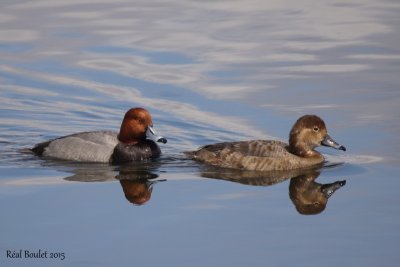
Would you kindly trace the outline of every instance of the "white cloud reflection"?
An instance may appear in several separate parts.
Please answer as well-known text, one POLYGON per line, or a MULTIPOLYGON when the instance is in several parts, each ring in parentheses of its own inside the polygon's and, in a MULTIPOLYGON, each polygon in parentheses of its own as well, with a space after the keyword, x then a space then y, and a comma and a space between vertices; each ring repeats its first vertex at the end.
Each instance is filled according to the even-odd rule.
POLYGON ((312 105, 313 104, 302 106, 289 105, 269 104, 265 104, 262 106, 272 108, 279 110, 286 111, 290 111, 295 112, 300 114, 303 113, 311 111, 309 110, 329 109, 334 109, 338 108, 338 105, 336 104, 323 104, 325 105, 320 104, 316 104, 312 105))
MULTIPOLYGON (((143 97, 139 90, 133 88, 82 80, 70 77, 58 75, 47 75, 43 73, 8 67, 0 65, 0 71, 17 74, 26 77, 32 77, 38 80, 42 80, 62 85, 66 85, 84 88, 88 90, 92 90, 97 93, 101 93, 112 98, 134 103, 139 103, 143 106, 151 110, 159 110, 175 116, 189 123, 195 123, 199 125, 206 125, 207 128, 213 126, 217 129, 228 129, 233 132, 225 133, 221 133, 220 138, 224 139, 228 137, 232 137, 243 138, 244 136, 256 138, 264 138, 267 136, 262 131, 255 129, 244 120, 238 117, 223 116, 210 112, 204 111, 193 105, 176 101, 143 97)), ((64 106, 64 110, 77 110, 85 108, 78 104, 64 101, 62 102, 57 101, 55 102, 50 102, 47 106, 42 108, 48 109, 51 105, 53 110, 56 107, 61 108, 64 106)), ((105 113, 104 107, 98 107, 98 113, 105 113)), ((19 105, 14 103, 13 105, 15 108, 19 105)), ((118 112, 114 109, 113 113, 118 112)))
POLYGON ((55 50, 52 42, 43 42, 41 47, 34 51, 39 56, 66 57, 75 64, 93 69, 100 69, 118 73, 123 75, 160 83, 183 84, 188 88, 212 98, 241 98, 250 90, 259 90, 262 73, 269 75, 271 79, 296 78, 293 72, 315 72, 328 73, 365 71, 369 67, 367 61, 363 64, 344 63, 336 64, 320 63, 320 50, 361 44, 372 35, 390 32, 392 28, 380 19, 385 8, 400 7, 395 3, 375 1, 352 1, 350 5, 338 1, 328 4, 313 0, 297 2, 289 1, 211 1, 206 3, 195 1, 155 1, 150 5, 145 1, 130 1, 126 0, 112 1, 105 0, 55 1, 42 0, 17 3, 4 6, 2 13, 13 13, 18 20, 11 20, 7 30, 0 31, 0 40, 21 42, 34 40, 40 36, 49 39, 55 34, 54 30, 63 27, 66 31, 79 29, 81 36, 80 42, 98 43, 104 45, 151 51, 178 52, 189 56, 193 59, 193 63, 182 66, 171 65, 165 66, 147 60, 146 56, 130 54, 118 57, 105 53, 82 53, 74 40, 65 40, 62 45, 65 53, 60 49, 55 50), (235 70, 252 70, 252 74, 241 74, 242 81, 246 86, 215 85, 221 77, 210 79, 208 75, 209 71, 231 68, 233 64, 235 70), (316 62, 311 65, 277 67, 272 63, 291 62, 316 62), (33 20, 26 14, 30 12, 42 15, 33 20), (28 20, 32 30, 28 30, 23 26, 28 20), (210 94, 210 88, 215 92, 210 94))
POLYGON ((391 61, 394 60, 400 60, 400 54, 361 54, 355 54, 353 55, 349 55, 348 58, 355 59, 374 60, 387 60, 391 61))
POLYGON ((54 185, 63 185, 71 182, 61 179, 64 177, 58 176, 54 176, 56 177, 36 178, 31 178, 33 177, 25 178, 21 178, 9 180, 0 180, 0 186, 20 186, 24 187, 29 186, 33 186, 54 185))
POLYGON ((294 66, 288 67, 278 68, 278 70, 293 72, 300 72, 329 73, 348 72, 352 72, 366 70, 369 68, 367 65, 357 64, 335 64, 337 65, 329 64, 325 64, 321 65, 310 65, 294 66))
POLYGON ((3 43, 25 42, 26 42, 35 40, 39 38, 39 33, 36 31, 29 30, 15 29, 3 30, 5 29, 0 29, 0 42, 3 43))

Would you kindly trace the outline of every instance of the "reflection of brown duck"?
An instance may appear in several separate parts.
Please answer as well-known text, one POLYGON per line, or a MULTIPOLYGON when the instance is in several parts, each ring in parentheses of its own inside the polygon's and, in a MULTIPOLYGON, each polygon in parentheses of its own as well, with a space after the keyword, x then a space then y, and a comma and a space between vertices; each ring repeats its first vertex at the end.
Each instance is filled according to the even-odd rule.
POLYGON ((329 197, 332 196, 335 191, 340 188, 346 184, 345 180, 327 184, 321 184, 314 181, 320 174, 320 172, 314 171, 310 171, 310 172, 303 174, 291 179, 289 187, 289 195, 297 210, 301 214, 307 215, 318 214, 322 212, 325 208, 327 204, 329 197))
MULTIPOLYGON (((234 182, 248 185, 261 186, 268 186, 282 182, 291 178, 296 177, 311 170, 305 169, 299 169, 284 171, 254 171, 233 169, 223 168, 211 166, 206 166, 201 173, 202 177, 212 178, 234 182)), ((317 166, 318 167, 322 167, 322 164, 317 166)))
POLYGON ((321 173, 316 169, 301 169, 286 171, 271 171, 267 172, 251 171, 228 169, 213 167, 207 167, 202 171, 201 176, 209 178, 224 180, 248 185, 261 186, 268 186, 282 182, 286 180, 290 179, 289 194, 292 201, 296 207, 297 211, 302 214, 317 214, 321 212, 325 209, 329 197, 332 196, 335 191, 346 184, 345 180, 327 184, 321 184, 314 181, 321 173))

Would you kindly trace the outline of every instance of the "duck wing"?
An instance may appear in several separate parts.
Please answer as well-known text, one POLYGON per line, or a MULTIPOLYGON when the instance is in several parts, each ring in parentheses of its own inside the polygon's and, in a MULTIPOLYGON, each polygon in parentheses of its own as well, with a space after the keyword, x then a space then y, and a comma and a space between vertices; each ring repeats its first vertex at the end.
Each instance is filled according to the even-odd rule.
POLYGON ((206 151, 213 154, 218 155, 223 154, 238 153, 244 156, 269 157, 276 157, 277 155, 281 155, 285 153, 288 153, 286 148, 287 144, 283 142, 279 141, 265 140, 254 140, 250 141, 228 142, 218 143, 204 146, 194 152, 206 151))
POLYGON ((117 132, 105 131, 97 131, 93 132, 85 132, 74 134, 38 144, 32 148, 33 152, 39 155, 61 159, 68 160, 95 162, 107 162, 109 161, 115 147, 118 143, 117 132))
POLYGON ((287 144, 280 141, 258 140, 251 140, 253 141, 229 142, 218 143, 205 146, 196 151, 191 152, 190 156, 194 159, 215 166, 227 168, 254 170, 261 170, 282 169, 287 163, 287 161, 293 156, 286 150, 287 144))
POLYGON ((229 146, 228 145, 230 151, 234 152, 239 153, 244 156, 265 157, 278 157, 284 154, 288 153, 286 149, 287 144, 283 142, 279 141, 265 140, 253 140, 251 141, 236 142, 229 146))

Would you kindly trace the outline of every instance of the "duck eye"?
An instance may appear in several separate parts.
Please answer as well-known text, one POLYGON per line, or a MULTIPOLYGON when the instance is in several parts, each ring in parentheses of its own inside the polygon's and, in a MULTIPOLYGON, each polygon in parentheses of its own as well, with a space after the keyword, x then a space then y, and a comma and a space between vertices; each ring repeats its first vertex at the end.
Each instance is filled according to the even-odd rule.
POLYGON ((145 124, 145 120, 144 119, 139 117, 135 117, 134 120, 135 120, 140 124, 145 124))
POLYGON ((313 129, 313 131, 318 132, 319 130, 319 129, 316 125, 313 129))

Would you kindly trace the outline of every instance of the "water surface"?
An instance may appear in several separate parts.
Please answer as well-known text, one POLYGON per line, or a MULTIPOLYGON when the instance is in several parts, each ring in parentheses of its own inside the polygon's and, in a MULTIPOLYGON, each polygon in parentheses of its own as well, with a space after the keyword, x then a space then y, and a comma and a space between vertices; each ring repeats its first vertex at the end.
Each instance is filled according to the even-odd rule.
POLYGON ((3 1, 0 5, 0 180, 0 266, 105 266, 116 265, 171 266, 359 266, 395 265, 400 259, 398 244, 400 240, 399 180, 400 81, 399 18, 400 4, 395 1, 273 1, 115 1, 99 0, 55 1, 40 0, 36 1, 3 1), (294 206, 293 189, 303 181, 281 177, 251 177, 247 174, 211 169, 184 158, 182 152, 213 142, 270 138, 285 140, 294 121, 303 114, 317 114, 325 120, 331 136, 348 148, 347 152, 318 149, 327 155, 328 164, 315 175, 314 186, 346 180, 346 184, 332 195, 325 207, 315 215, 304 215, 294 206), (124 112, 135 105, 150 109, 157 130, 169 139, 168 144, 162 146, 163 155, 157 162, 147 162, 134 167, 50 161, 20 151, 48 139, 86 130, 118 130, 124 112), (40 250, 50 253, 64 253, 65 259, 9 258, 6 252, 36 252, 40 250), (144 205, 133 205, 137 192, 145 193, 144 205))

